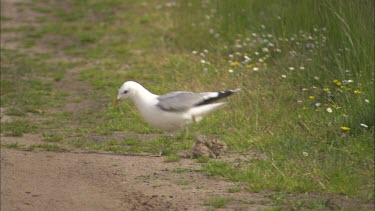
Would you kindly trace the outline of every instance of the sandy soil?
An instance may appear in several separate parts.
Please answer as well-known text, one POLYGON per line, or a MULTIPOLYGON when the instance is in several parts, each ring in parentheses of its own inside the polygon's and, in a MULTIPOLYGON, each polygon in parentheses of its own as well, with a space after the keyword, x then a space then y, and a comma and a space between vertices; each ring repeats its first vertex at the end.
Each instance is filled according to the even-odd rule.
POLYGON ((89 153, 64 153, 42 152, 29 152, 3 148, 1 158, 2 169, 1 202, 1 210, 176 210, 206 210, 205 202, 210 199, 220 197, 232 198, 233 200, 226 205, 226 210, 242 208, 251 209, 264 208, 263 204, 268 204, 268 200, 260 194, 253 194, 245 192, 228 193, 227 188, 232 187, 232 183, 218 179, 208 178, 201 173, 191 170, 181 173, 173 173, 171 169, 180 168, 198 169, 201 165, 184 159, 178 163, 164 163, 162 157, 135 156, 89 153))

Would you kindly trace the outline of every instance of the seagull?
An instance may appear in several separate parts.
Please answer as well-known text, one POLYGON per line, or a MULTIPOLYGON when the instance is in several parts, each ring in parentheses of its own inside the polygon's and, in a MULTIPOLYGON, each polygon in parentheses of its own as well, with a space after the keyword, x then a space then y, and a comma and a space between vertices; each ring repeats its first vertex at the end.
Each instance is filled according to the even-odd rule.
POLYGON ((123 83, 118 92, 117 100, 128 99, 132 100, 144 119, 151 125, 156 128, 164 130, 166 133, 170 134, 178 132, 187 125, 200 121, 208 114, 224 106, 227 102, 220 102, 212 103, 218 100, 229 96, 241 90, 239 89, 229 90, 217 92, 205 92, 197 93, 186 91, 176 91, 161 95, 153 94, 138 83, 133 81, 128 81, 123 83))

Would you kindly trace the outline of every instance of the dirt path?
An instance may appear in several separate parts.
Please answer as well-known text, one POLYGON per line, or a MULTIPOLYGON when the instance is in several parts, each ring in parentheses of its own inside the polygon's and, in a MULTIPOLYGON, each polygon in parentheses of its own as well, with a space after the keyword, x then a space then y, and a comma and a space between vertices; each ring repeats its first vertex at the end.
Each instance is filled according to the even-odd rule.
MULTIPOLYGON (((210 208, 207 204, 208 200, 224 198, 228 201, 222 210, 233 210, 240 209, 253 210, 270 206, 270 199, 263 194, 240 191, 229 193, 228 189, 237 185, 218 178, 211 178, 196 170, 200 169, 201 165, 189 159, 183 159, 175 163, 165 163, 163 157, 101 153, 91 153, 73 149, 69 152, 28 151, 6 148, 1 148, 1 210, 206 210, 210 208)), ((94 105, 88 99, 81 96, 88 93, 90 88, 86 83, 77 80, 78 72, 74 69, 67 72, 64 79, 57 83, 70 97, 84 99, 75 103, 67 103, 62 110, 68 112, 76 112, 94 105)), ((19 13, 19 6, 29 1, 26 0, 1 0, 1 15, 11 19, 1 23, 3 27, 38 26, 35 20, 38 15, 24 7, 19 13)), ((21 42, 23 35, 16 32, 9 31, 1 34, 1 47, 30 53, 37 52, 54 52, 54 49, 48 49, 37 45, 27 50, 22 49, 21 42)), ((26 134, 22 137, 8 137, 2 136, 2 143, 19 143, 27 146, 32 144, 43 143, 39 134, 26 134)), ((60 55, 58 58, 64 61, 76 59, 60 55)), ((1 121, 12 121, 12 117, 4 117, 1 121)))
POLYGON ((161 157, 133 156, 106 154, 74 153, 32 152, 28 152, 9 149, 3 149, 1 161, 2 165, 2 184, 1 191, 2 195, 1 210, 176 210, 207 210, 203 203, 213 197, 224 197, 233 199, 225 208, 229 210, 242 207, 248 209, 265 208, 262 204, 267 203, 262 195, 256 195, 244 192, 228 193, 227 189, 234 184, 217 179, 209 179, 201 173, 191 170, 181 173, 177 173, 170 171, 176 168, 198 169, 200 164, 193 163, 189 160, 183 160, 178 163, 165 163, 161 157), (253 205, 245 206, 244 203, 253 205))

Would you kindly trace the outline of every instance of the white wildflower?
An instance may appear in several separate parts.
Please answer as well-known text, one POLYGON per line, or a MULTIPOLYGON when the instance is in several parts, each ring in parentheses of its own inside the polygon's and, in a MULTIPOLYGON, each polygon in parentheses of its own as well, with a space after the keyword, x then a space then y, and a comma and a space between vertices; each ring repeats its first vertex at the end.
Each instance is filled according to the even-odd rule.
POLYGON ((342 83, 346 85, 347 84, 355 82, 354 81, 350 79, 348 80, 343 80, 342 83))
POLYGON ((195 51, 192 51, 193 54, 197 54, 197 51, 193 50, 195 51))
POLYGON ((314 77, 315 80, 319 80, 319 77, 315 76, 314 77))
POLYGON ((369 103, 369 100, 367 99, 364 100, 366 101, 364 102, 369 103))
POLYGON ((257 67, 253 67, 254 72, 255 71, 258 71, 260 69, 257 67))
POLYGON ((302 152, 303 156, 306 157, 308 156, 308 153, 306 152, 302 152))
POLYGON ((284 74, 280 76, 283 78, 285 78, 288 77, 284 74))
POLYGON ((300 66, 300 69, 303 70, 306 68, 304 66, 300 66))
POLYGON ((367 125, 363 123, 362 123, 359 125, 365 128, 368 128, 368 125, 367 125))
POLYGON ((233 69, 229 69, 228 71, 229 73, 233 73, 235 71, 233 69))
POLYGON ((326 110, 328 111, 326 112, 332 113, 332 108, 328 107, 326 110))
POLYGON ((289 67, 288 69, 291 71, 295 70, 294 69, 294 67, 289 67))

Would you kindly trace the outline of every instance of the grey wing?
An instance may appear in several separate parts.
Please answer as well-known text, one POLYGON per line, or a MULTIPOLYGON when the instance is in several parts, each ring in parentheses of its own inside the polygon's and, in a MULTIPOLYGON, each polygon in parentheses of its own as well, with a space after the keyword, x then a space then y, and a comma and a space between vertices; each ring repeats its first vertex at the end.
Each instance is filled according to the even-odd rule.
POLYGON ((239 89, 232 90, 228 90, 217 92, 206 92, 198 93, 182 91, 178 91, 165 94, 158 97, 159 102, 158 102, 157 106, 163 110, 168 111, 185 111, 193 107, 198 106, 205 105, 218 100, 229 96, 241 90, 239 89))
POLYGON ((159 103, 156 105, 163 110, 168 111, 184 111, 189 109, 197 105, 198 105, 208 99, 216 96, 217 98, 218 93, 216 92, 194 93, 192 92, 180 91, 175 91, 177 92, 173 92, 162 95, 158 97, 159 103))

